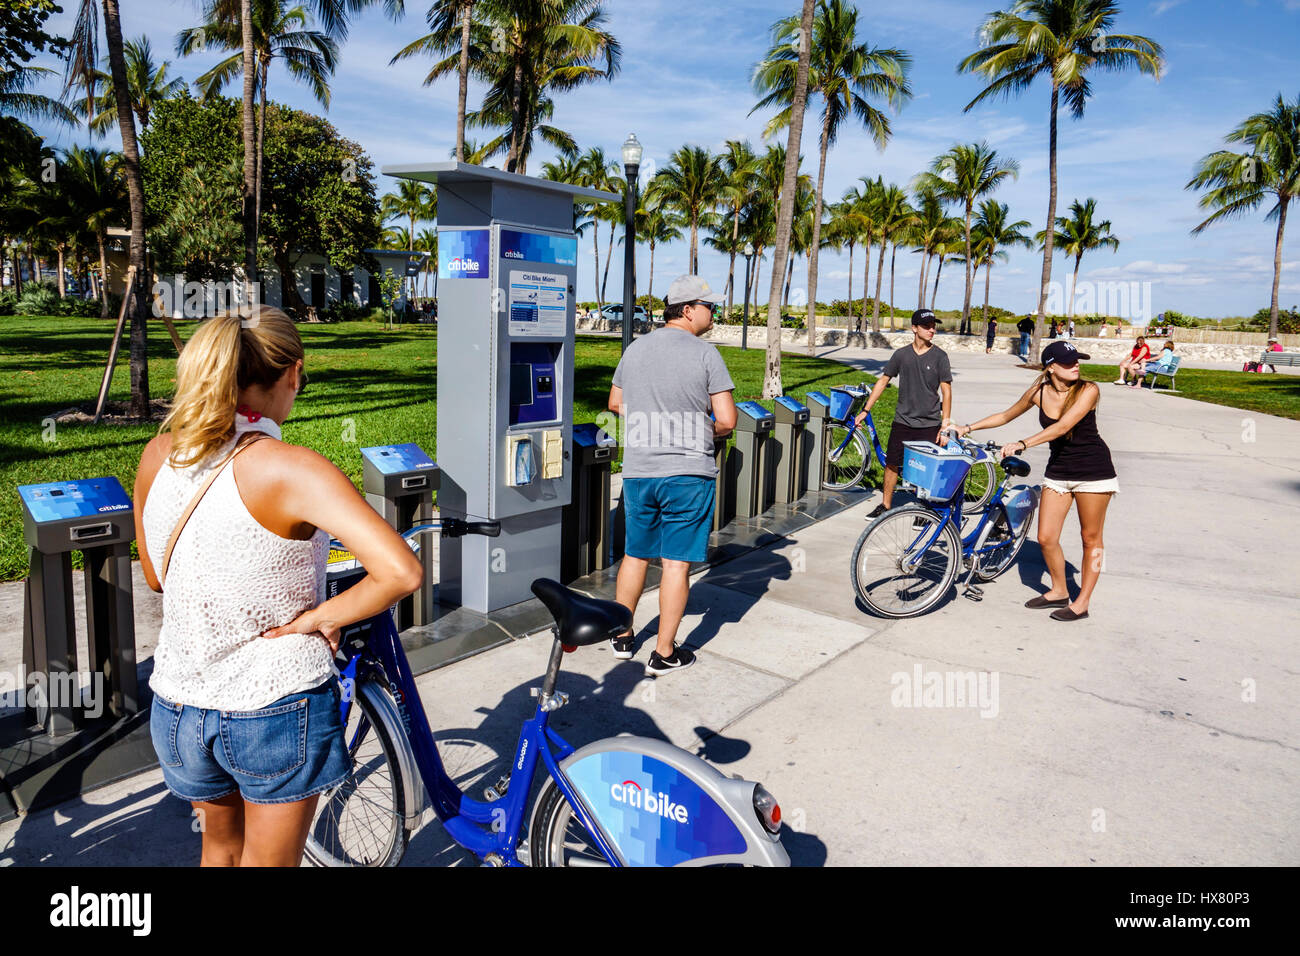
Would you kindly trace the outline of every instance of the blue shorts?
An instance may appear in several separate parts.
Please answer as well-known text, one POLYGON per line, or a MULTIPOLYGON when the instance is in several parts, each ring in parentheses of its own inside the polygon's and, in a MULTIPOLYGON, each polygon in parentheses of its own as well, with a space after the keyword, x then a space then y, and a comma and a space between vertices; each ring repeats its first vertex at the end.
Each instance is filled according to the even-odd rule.
POLYGON ((290 694, 257 711, 224 711, 179 705, 154 694, 151 713, 151 737, 168 787, 176 796, 191 802, 208 802, 237 791, 250 803, 287 803, 301 800, 340 784, 351 773, 339 715, 340 701, 337 679, 332 678, 311 690, 290 694))
POLYGON ((632 478, 623 480, 623 498, 625 510, 625 552, 628 556, 649 560, 655 558, 702 563, 706 558, 714 511, 715 479, 698 476, 671 476, 656 478, 632 478))

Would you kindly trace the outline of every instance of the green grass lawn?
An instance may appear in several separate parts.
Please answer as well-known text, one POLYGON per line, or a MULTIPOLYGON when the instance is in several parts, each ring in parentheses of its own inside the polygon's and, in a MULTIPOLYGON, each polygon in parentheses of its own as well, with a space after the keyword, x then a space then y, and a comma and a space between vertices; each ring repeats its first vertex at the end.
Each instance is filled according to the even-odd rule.
MULTIPOLYGON (((50 425, 50 414, 76 405, 90 409, 98 392, 112 330, 111 322, 93 319, 0 316, 0 490, 0 530, 0 580, 21 579, 27 572, 27 557, 17 485, 87 477, 116 476, 130 494, 142 448, 157 431, 156 425, 50 425)), ((325 325, 300 325, 310 383, 282 430, 286 441, 311 447, 332 460, 360 487, 361 463, 358 447, 414 441, 431 454, 436 453, 436 330, 401 326, 388 332, 379 323, 359 322, 325 325)), ((610 380, 620 353, 619 340, 602 337, 579 337, 575 357, 574 421, 591 423, 606 407, 610 380)), ((782 358, 787 393, 795 396, 868 377, 834 362, 786 354, 782 358)), ((176 353, 161 322, 149 323, 150 395, 169 398, 175 387, 176 353)), ((762 349, 721 348, 736 385, 735 400, 759 399, 766 357, 762 349)), ((129 372, 125 344, 114 374, 109 400, 125 400, 129 394, 129 372)), ((885 392, 875 416, 885 434, 893 412, 895 389, 885 392)), ((179 323, 180 336, 187 340, 197 324, 179 323)))
MULTIPOLYGON (((1177 392, 1167 397, 1185 398, 1300 420, 1300 375, 1246 373, 1234 370, 1211 370, 1188 368, 1178 370, 1176 380, 1177 392)), ((1119 376, 1118 366, 1086 364, 1081 366, 1085 379, 1103 383, 1114 382, 1119 376)), ((1159 391, 1168 391, 1168 378, 1161 377, 1159 391)))

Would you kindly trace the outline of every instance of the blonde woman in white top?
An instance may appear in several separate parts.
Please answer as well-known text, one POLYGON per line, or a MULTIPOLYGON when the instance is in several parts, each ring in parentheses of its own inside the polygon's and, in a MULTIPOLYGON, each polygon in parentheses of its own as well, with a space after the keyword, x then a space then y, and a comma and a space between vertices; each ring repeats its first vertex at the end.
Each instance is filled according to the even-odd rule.
POLYGON ((135 518, 142 570, 151 588, 161 592, 160 572, 166 562, 163 623, 150 683, 154 693, 150 727, 166 783, 174 794, 191 802, 202 824, 202 865, 298 865, 320 793, 342 783, 350 769, 343 741, 333 660, 343 627, 378 613, 422 585, 422 566, 400 537, 369 507, 348 478, 320 453, 277 440, 305 380, 302 343, 292 321, 278 309, 262 306, 249 317, 221 316, 205 321, 187 344, 177 364, 177 392, 171 411, 143 453, 135 484, 135 518), (348 590, 326 602, 324 568, 331 534, 355 554, 370 574, 348 590), (166 561, 169 538, 197 491, 214 472, 216 476, 186 520, 166 561))

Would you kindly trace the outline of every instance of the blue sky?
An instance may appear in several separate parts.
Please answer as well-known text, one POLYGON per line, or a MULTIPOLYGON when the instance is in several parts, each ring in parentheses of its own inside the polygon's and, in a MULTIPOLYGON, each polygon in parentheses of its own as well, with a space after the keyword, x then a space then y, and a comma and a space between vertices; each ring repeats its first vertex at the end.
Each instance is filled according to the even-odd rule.
MULTIPOLYGON (((1300 93, 1300 0, 1131 0, 1123 3, 1116 31, 1148 35, 1166 48, 1166 73, 1159 83, 1139 73, 1099 74, 1083 121, 1061 118, 1058 215, 1076 198, 1094 197, 1122 243, 1118 252, 1094 252, 1084 259, 1080 282, 1150 282, 1150 308, 1219 317, 1251 314, 1269 301, 1275 226, 1259 213, 1192 238, 1189 231, 1203 216, 1185 185, 1198 158, 1222 145, 1222 137, 1251 113, 1265 111, 1280 91, 1290 101, 1300 93)), ((796 1, 701 4, 677 0, 609 0, 607 27, 623 45, 622 70, 614 80, 557 97, 555 124, 573 133, 581 148, 599 144, 613 156, 630 130, 645 144, 646 161, 661 164, 683 142, 719 149, 726 139, 749 138, 758 149, 766 115, 747 115, 756 100, 749 82, 753 67, 766 51, 771 22, 799 10, 796 1)), ((881 152, 861 129, 846 128, 829 155, 825 196, 834 201, 862 175, 906 184, 952 143, 982 140, 1020 162, 1020 177, 994 194, 1038 232, 1046 217, 1048 87, 1041 83, 1019 98, 961 110, 982 87, 976 78, 956 73, 956 62, 976 48, 975 33, 992 0, 911 0, 860 5, 862 37, 875 46, 896 46, 911 53, 914 99, 893 118, 893 138, 881 152)), ((387 65, 395 51, 426 31, 422 2, 414 0, 405 19, 394 24, 375 8, 357 18, 342 51, 328 116, 342 134, 361 143, 379 166, 445 160, 455 141, 455 78, 424 88, 427 60, 387 65)), ((172 54, 176 32, 198 21, 194 0, 121 0, 125 36, 147 33, 157 53, 172 59, 172 73, 191 81, 216 61, 216 54, 179 59, 172 54)), ((1019 311, 1033 309, 1041 255, 1020 251, 993 269, 991 302, 1019 311)), ((1300 218, 1296 216, 1283 256, 1282 306, 1300 301, 1300 218)), ((818 298, 823 301, 846 295, 847 256, 822 252, 818 298)), ((271 98, 320 113, 309 93, 276 65, 268 84, 271 98)), ((686 243, 677 243, 655 252, 656 292, 687 267, 686 243)), ((898 307, 915 307, 919 257, 899 251, 897 281, 898 307)), ((938 307, 961 307, 961 267, 948 266, 940 283, 938 307)), ((700 271, 720 287, 726 280, 726 257, 702 250, 700 271)), ((579 241, 589 254, 579 257, 579 294, 593 297, 589 234, 579 241)), ((805 172, 816 175, 815 114, 810 114, 803 147, 805 172)), ((44 127, 39 130, 58 146, 85 140, 85 133, 44 127)), ((608 286, 613 301, 621 288, 621 255, 616 245, 608 286)), ((1058 255, 1052 277, 1064 280, 1074 265, 1058 255)), ((535 174, 551 151, 540 143, 529 168, 535 174)), ((859 249, 854 266, 854 293, 860 295, 863 257, 859 249)), ((802 259, 798 261, 793 288, 806 284, 802 259)), ((647 276, 648 253, 643 252, 638 274, 647 276)), ((381 193, 396 182, 380 176, 381 193)), ((982 274, 973 300, 982 301, 982 274)), ((480 90, 471 84, 471 106, 480 90)))

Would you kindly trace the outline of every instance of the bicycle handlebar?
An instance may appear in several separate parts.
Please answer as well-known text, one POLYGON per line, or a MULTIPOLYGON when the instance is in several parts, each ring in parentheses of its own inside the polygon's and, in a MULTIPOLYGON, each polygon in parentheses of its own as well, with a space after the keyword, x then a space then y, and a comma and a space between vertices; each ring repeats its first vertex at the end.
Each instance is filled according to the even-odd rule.
MULTIPOLYGON (((500 521, 476 521, 472 522, 457 518, 440 518, 424 524, 416 526, 400 534, 402 538, 412 545, 413 549, 418 551, 420 546, 414 539, 419 535, 436 532, 440 533, 442 537, 460 537, 470 533, 496 538, 500 533, 500 521)), ((330 547, 336 550, 346 550, 343 544, 337 539, 331 538, 330 547)))

